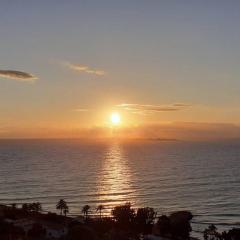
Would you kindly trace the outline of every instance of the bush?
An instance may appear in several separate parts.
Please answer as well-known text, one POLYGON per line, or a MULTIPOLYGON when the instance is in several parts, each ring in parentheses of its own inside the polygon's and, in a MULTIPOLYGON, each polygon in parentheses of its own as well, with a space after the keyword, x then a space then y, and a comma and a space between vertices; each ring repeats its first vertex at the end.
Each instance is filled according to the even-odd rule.
POLYGON ((119 227, 123 228, 127 228, 131 227, 134 221, 135 215, 135 210, 132 208, 130 203, 126 203, 126 204, 114 207, 113 211, 112 209, 112 214, 117 223, 119 227))
POLYGON ((158 219, 158 223, 157 223, 160 236, 171 236, 172 238, 189 239, 189 236, 192 229, 191 228, 190 221, 193 217, 191 213, 187 211, 180 211, 172 214, 168 217, 164 215, 163 215, 158 219))
POLYGON ((153 223, 156 216, 156 213, 153 208, 146 207, 144 208, 139 208, 137 211, 137 213, 135 219, 135 223, 137 232, 147 234, 151 233, 153 223))

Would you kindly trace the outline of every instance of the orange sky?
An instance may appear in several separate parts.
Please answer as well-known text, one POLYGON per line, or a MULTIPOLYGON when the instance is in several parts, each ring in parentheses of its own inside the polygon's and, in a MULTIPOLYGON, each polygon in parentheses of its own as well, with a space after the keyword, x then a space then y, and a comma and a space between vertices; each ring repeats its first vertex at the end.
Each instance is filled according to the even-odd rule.
POLYGON ((143 125, 128 127, 100 127, 78 128, 30 128, 11 128, 1 129, 0 132, 2 138, 80 138, 96 140, 116 139, 123 140, 138 139, 161 140, 183 140, 196 141, 213 140, 236 139, 240 137, 240 127, 234 124, 208 123, 183 123, 177 122, 175 123, 156 124, 148 125, 143 125))
POLYGON ((175 1, 171 2, 165 1, 74 1, 70 3, 66 1, 55 2, 43 1, 21 1, 11 2, 5 1, 0 9, 0 27, 1 33, 0 50, 1 54, 0 77, 0 138, 51 137, 112 137, 112 125, 109 119, 112 112, 119 112, 122 121, 113 137, 127 138, 176 138, 185 139, 234 138, 239 137, 240 115, 239 79, 240 47, 239 12, 240 6, 238 2, 230 4, 222 2, 217 4, 207 1, 175 1))

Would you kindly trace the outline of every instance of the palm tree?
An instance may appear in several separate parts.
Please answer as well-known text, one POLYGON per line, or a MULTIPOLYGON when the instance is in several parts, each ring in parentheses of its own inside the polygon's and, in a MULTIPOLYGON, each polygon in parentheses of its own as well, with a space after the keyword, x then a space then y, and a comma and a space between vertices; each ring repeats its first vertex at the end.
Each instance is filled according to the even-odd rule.
POLYGON ((67 213, 69 213, 69 210, 67 205, 66 207, 63 211, 63 212, 66 218, 67 213))
POLYGON ((66 202, 62 199, 60 199, 56 206, 56 209, 60 210, 60 214, 62 215, 63 211, 67 210, 68 212, 68 207, 66 202))
POLYGON ((97 213, 98 211, 100 215, 100 218, 102 218, 102 211, 104 208, 104 206, 102 205, 98 205, 96 209, 97 213))
POLYGON ((90 206, 89 205, 85 205, 82 209, 82 213, 84 214, 86 219, 88 218, 88 214, 90 209, 90 206))

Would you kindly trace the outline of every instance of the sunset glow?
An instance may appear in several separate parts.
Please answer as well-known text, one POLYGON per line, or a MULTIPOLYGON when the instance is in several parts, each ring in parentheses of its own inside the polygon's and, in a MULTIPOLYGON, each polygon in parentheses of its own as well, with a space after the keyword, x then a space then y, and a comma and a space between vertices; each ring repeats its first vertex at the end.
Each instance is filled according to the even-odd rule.
POLYGON ((219 240, 240 239, 240 186, 240 70, 240 1, 197 1, 181 0, 165 1, 127 0, 115 1, 107 0, 13 1, 2 0, 0 8, 1 52, 0 80, 0 240, 50 239, 63 240, 95 239, 102 240, 129 239, 133 240, 146 239, 219 240))
POLYGON ((121 118, 119 114, 120 113, 115 112, 111 114, 111 123, 114 125, 119 125, 121 122, 121 118))
POLYGON ((207 9, 202 1, 193 2, 145 1, 110 1, 74 1, 74 3, 42 1, 15 1, 11 4, 6 0, 0 10, 1 14, 2 32, 0 47, 2 57, 0 71, 0 138, 108 138, 112 128, 117 129, 117 135, 123 138, 168 138, 194 140, 228 138, 240 138, 239 69, 239 45, 240 33, 238 25, 240 17, 238 11, 240 3, 229 4, 226 2, 219 4, 213 15, 211 9, 216 9, 216 4, 208 3, 207 9), (44 21, 40 21, 42 15, 40 10, 49 9, 44 15, 44 21), (13 15, 10 22, 9 15, 10 11, 13 15), (237 11, 236 19, 232 11, 237 11), (223 14, 227 20, 222 19, 223 14))

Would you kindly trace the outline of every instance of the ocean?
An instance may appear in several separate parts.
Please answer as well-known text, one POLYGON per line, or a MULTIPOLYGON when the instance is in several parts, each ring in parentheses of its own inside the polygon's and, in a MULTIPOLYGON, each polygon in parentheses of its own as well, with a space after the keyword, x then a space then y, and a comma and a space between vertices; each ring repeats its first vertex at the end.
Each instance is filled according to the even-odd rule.
POLYGON ((76 140, 0 140, 0 203, 21 203, 37 201, 41 202, 45 211, 56 211, 55 207, 58 200, 63 197, 67 202, 72 215, 81 214, 81 209, 86 203, 91 206, 92 213, 96 214, 96 206, 102 203, 105 207, 105 214, 109 214, 114 206, 130 201, 134 207, 141 207, 146 206, 153 207, 159 214, 167 214, 179 210, 190 210, 194 216, 192 223, 195 236, 199 236, 201 231, 211 223, 215 224, 221 230, 240 226, 240 141, 210 142, 159 141, 137 141, 119 142, 115 140, 103 142, 76 140))

